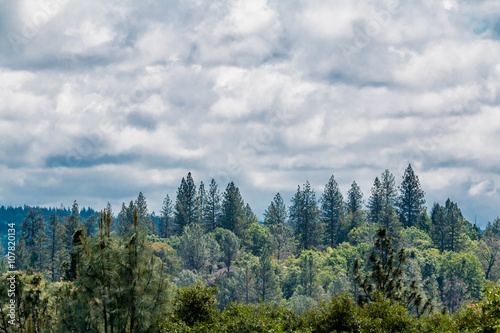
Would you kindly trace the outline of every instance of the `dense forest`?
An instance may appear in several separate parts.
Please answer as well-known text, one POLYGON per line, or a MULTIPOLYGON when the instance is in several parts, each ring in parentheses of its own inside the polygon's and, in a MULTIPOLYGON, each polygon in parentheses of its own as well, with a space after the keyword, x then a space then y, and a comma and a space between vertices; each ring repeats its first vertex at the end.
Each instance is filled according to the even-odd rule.
MULTIPOLYGON (((287 205, 279 193, 273 196, 261 222, 243 198, 238 187, 232 181, 222 190, 213 178, 207 187, 202 181, 197 186, 190 172, 181 180, 175 198, 166 195, 160 214, 149 213, 145 196, 141 192, 135 201, 123 204, 118 213, 109 205, 99 213, 90 208, 80 210, 76 200, 70 208, 1 207, 2 253, 8 254, 10 250, 6 237, 10 222, 16 225, 15 269, 16 303, 11 312, 8 296, 0 297, 0 329, 9 332, 461 332, 500 332, 500 218, 490 221, 483 231, 464 218, 457 203, 445 198, 428 206, 418 177, 409 164, 399 184, 388 169, 376 178, 367 199, 354 180, 347 193, 342 194, 334 175, 328 179, 321 194, 317 194, 308 181, 299 187, 287 205), (11 313, 15 313, 15 324, 9 323, 11 313)), ((7 257, 2 255, 0 293, 6 296, 9 289, 7 257)))

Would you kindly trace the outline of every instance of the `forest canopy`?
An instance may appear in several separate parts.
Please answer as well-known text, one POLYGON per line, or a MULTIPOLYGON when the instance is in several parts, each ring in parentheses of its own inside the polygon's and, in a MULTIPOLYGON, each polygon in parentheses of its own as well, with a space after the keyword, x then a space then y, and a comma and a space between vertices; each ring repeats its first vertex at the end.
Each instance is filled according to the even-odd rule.
POLYGON ((7 257, 2 256, 0 267, 4 276, 0 284, 2 295, 7 294, 9 287, 7 276, 15 275, 16 295, 14 326, 9 321, 8 297, 0 298, 0 328, 10 332, 198 332, 325 332, 338 331, 361 332, 435 332, 476 330, 494 333, 500 323, 500 264, 500 218, 490 221, 484 231, 464 218, 458 205, 447 197, 426 207, 425 193, 412 167, 408 165, 398 185, 389 169, 376 178, 367 198, 354 180, 347 193, 341 193, 334 175, 329 178, 321 192, 317 192, 308 181, 298 187, 288 204, 278 192, 270 201, 261 222, 232 181, 223 189, 212 179, 206 187, 202 181, 197 185, 191 173, 181 180, 175 198, 166 195, 159 215, 149 211, 146 197, 140 192, 136 200, 124 203, 116 213, 109 203, 104 210, 80 209, 76 200, 70 208, 0 207, 0 225, 7 230, 12 223, 18 236, 13 254, 5 236, 2 240, 2 253, 15 256, 15 274, 8 266, 7 257))

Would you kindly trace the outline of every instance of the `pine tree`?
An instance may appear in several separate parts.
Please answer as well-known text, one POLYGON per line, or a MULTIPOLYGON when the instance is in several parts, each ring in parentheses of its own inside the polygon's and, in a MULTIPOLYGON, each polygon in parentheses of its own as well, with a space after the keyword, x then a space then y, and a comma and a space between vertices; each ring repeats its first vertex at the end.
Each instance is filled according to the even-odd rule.
POLYGON ((48 217, 46 228, 47 232, 46 232, 48 240, 49 268, 51 274, 51 278, 52 282, 55 282, 59 276, 58 272, 60 266, 62 262, 65 259, 67 251, 64 248, 64 239, 66 231, 64 226, 61 222, 61 218, 53 211, 49 218, 48 217))
POLYGON ((406 252, 402 247, 397 253, 392 245, 392 239, 387 233, 386 228, 380 228, 375 242, 375 248, 370 257, 371 272, 365 276, 361 275, 359 259, 355 259, 354 268, 355 281, 361 289, 361 293, 358 297, 359 304, 375 301, 380 297, 398 302, 407 307, 414 310, 419 317, 427 310, 432 310, 432 303, 430 299, 425 301, 423 296, 419 290, 415 280, 411 282, 410 286, 405 286, 403 282, 404 272, 404 266, 407 261, 406 252))
POLYGON ((383 206, 390 206, 394 208, 397 202, 397 192, 394 175, 387 169, 381 174, 381 184, 383 196, 383 206))
POLYGON ((316 251, 306 250, 301 253, 299 257, 300 275, 300 284, 302 291, 303 295, 313 298, 317 297, 321 291, 317 278, 319 271, 318 253, 316 251))
POLYGON ((198 215, 199 215, 197 219, 200 224, 205 225, 206 225, 205 216, 206 216, 206 212, 205 212, 207 200, 207 195, 203 181, 201 181, 199 187, 197 197, 198 195, 198 206, 199 204, 198 211, 198 215))
POLYGON ((438 203, 434 203, 434 205, 431 211, 431 219, 433 227, 432 230, 431 237, 433 240, 434 244, 439 250, 441 252, 445 251, 447 247, 446 245, 448 232, 448 227, 445 220, 444 208, 438 203))
POLYGON ((343 197, 341 193, 338 185, 333 175, 325 186, 325 188, 321 200, 321 217, 326 229, 326 241, 328 246, 333 247, 337 245, 339 241, 344 213, 343 197))
POLYGON ((136 207, 133 201, 130 201, 128 208, 124 203, 122 203, 122 207, 120 212, 117 218, 117 231, 119 236, 124 236, 131 233, 132 232, 134 227, 133 226, 134 220, 133 213, 136 208, 136 207))
POLYGON ((158 235, 162 238, 166 238, 170 237, 172 233, 173 215, 173 205, 171 200, 168 194, 164 200, 159 221, 158 235))
POLYGON ((384 198, 384 193, 382 185, 377 176, 371 189, 371 195, 368 202, 369 214, 369 219, 371 223, 379 223, 381 220, 383 212, 385 206, 384 201, 386 201, 386 198, 384 198))
POLYGON ((97 229, 98 224, 97 221, 97 216, 94 214, 93 214, 83 221, 83 228, 86 236, 88 237, 92 237, 95 233, 97 229))
POLYGON ((277 260, 280 261, 286 258, 295 245, 293 234, 286 224, 287 214, 286 207, 280 194, 278 192, 264 214, 264 225, 266 225, 273 237, 273 246, 276 253, 277 260))
POLYGON ((218 259, 213 257, 215 255, 219 252, 218 246, 212 234, 204 234, 203 230, 199 224, 192 224, 185 227, 179 245, 178 252, 183 260, 185 268, 200 273, 205 272, 212 262, 218 259), (211 251, 211 248, 215 248, 216 249, 211 251))
POLYGON ((146 197, 142 194, 144 193, 140 192, 134 204, 134 205, 138 212, 138 227, 142 229, 146 234, 153 234, 154 232, 154 225, 152 220, 151 219, 148 211, 146 197))
POLYGON ((39 272, 43 271, 45 262, 45 251, 43 250, 43 246, 46 241, 46 235, 44 231, 44 225, 45 223, 40 210, 29 207, 27 207, 28 210, 26 216, 23 220, 21 228, 21 236, 24 241, 26 254, 26 264, 32 268, 39 272))
POLYGON ((277 225, 284 224, 286 220, 287 216, 286 207, 280 193, 277 193, 268 207, 264 214, 264 225, 269 227, 273 225, 277 225))
POLYGON ((355 181, 353 181, 347 195, 347 204, 348 212, 354 215, 355 214, 362 208, 363 202, 363 195, 360 188, 359 187, 355 181))
POLYGON ((205 228, 207 232, 211 232, 220 226, 221 214, 221 195, 216 183, 212 178, 207 195, 204 212, 204 216, 205 228))
POLYGON ((74 233, 79 229, 80 225, 80 217, 79 208, 77 203, 75 199, 71 209, 71 214, 68 218, 66 224, 66 242, 67 246, 71 247, 72 242, 74 233))
POLYGON ((400 189, 400 196, 397 204, 398 208, 398 214, 402 223, 406 227, 415 226, 417 223, 417 219, 422 210, 425 203, 424 197, 425 193, 422 189, 417 175, 414 172, 410 163, 405 171, 400 189))
POLYGON ((271 302, 276 301, 280 298, 278 284, 278 279, 275 272, 275 265, 272 259, 270 249, 265 249, 262 254, 259 258, 258 264, 254 266, 255 284, 257 295, 260 301, 265 302, 271 302))
POLYGON ((316 202, 315 193, 307 180, 303 187, 302 191, 299 185, 295 195, 292 199, 292 204, 289 209, 290 220, 295 232, 296 236, 299 240, 299 247, 305 249, 309 249, 320 244, 322 239, 321 235, 323 230, 319 217, 319 209, 316 202))
POLYGON ((226 191, 224 192, 222 205, 221 226, 235 233, 238 237, 242 237, 243 228, 241 224, 242 224, 245 217, 245 206, 239 190, 232 181, 227 186, 226 191))
POLYGON ((182 178, 181 184, 178 189, 175 210, 175 216, 176 230, 177 234, 182 234, 183 230, 186 226, 197 222, 198 216, 198 207, 199 209, 198 200, 195 184, 190 172, 189 172, 186 179, 182 178))
POLYGON ((458 206, 456 203, 454 203, 448 198, 445 204, 445 220, 447 225, 448 233, 448 244, 447 248, 451 251, 455 251, 458 252, 462 250, 464 242, 465 226, 464 219, 458 206))

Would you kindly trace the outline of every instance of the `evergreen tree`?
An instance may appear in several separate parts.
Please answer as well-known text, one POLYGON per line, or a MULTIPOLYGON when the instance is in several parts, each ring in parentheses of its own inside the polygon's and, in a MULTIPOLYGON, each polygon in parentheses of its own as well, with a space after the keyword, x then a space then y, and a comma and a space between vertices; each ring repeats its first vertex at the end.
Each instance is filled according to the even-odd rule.
POLYGON ((338 185, 333 175, 325 186, 325 188, 321 200, 321 217, 326 229, 326 241, 327 245, 333 248, 335 246, 339 243, 340 234, 344 215, 344 209, 343 198, 338 185))
POLYGON ((383 209, 382 214, 380 218, 380 226, 386 229, 389 236, 393 237, 393 238, 397 236, 402 227, 402 226, 396 213, 393 207, 389 205, 386 205, 383 209))
POLYGON ((66 231, 64 226, 61 222, 61 218, 53 211, 47 220, 46 231, 48 242, 49 268, 51 274, 51 278, 52 282, 55 282, 59 276, 58 272, 60 266, 62 262, 66 256, 66 252, 64 248, 64 239, 66 231))
POLYGON ((360 263, 356 258, 354 265, 354 269, 355 281, 362 291, 358 298, 359 303, 373 302, 380 295, 385 299, 389 299, 398 302, 407 307, 414 310, 419 317, 427 310, 431 310, 432 304, 430 299, 425 301, 424 297, 419 290, 415 280, 411 282, 410 286, 405 286, 403 282, 404 272, 404 266, 407 261, 406 252, 402 247, 397 253, 392 246, 392 240, 385 228, 380 228, 375 242, 375 248, 370 257, 371 272, 365 276, 359 271, 360 263))
POLYGON ((206 210, 207 199, 207 195, 203 181, 201 181, 199 187, 197 197, 198 195, 198 206, 199 204, 198 213, 199 215, 197 220, 200 224, 205 225, 206 225, 205 217, 206 215, 205 208, 206 210))
POLYGON ((264 213, 264 225, 269 227, 275 225, 285 224, 287 216, 286 207, 280 193, 277 193, 273 199, 273 200, 264 213))
POLYGON ((220 228, 215 230, 215 238, 220 248, 221 253, 222 257, 222 261, 225 265, 229 273, 230 267, 233 262, 237 257, 239 253, 240 247, 240 240, 235 234, 228 230, 220 228))
POLYGON ((447 249, 447 243, 448 227, 445 220, 444 208, 438 203, 434 203, 434 205, 431 211, 432 230, 431 237, 433 240, 434 244, 439 250, 441 253, 447 249))
POLYGON ((387 169, 381 174, 381 184, 383 196, 383 207, 387 206, 396 207, 397 199, 397 192, 394 175, 387 169))
POLYGON ((361 190, 355 181, 353 181, 347 195, 347 206, 349 213, 353 214, 353 215, 359 211, 362 207, 363 203, 363 195, 361 191, 361 190))
POLYGON ((185 227, 178 248, 178 252, 183 260, 185 268, 195 271, 197 273, 205 272, 206 270, 214 261, 218 261, 219 248, 212 234, 204 234, 203 230, 199 224, 192 224, 185 227), (216 250, 211 250, 213 248, 216 250))
POLYGON ((287 225, 283 224, 274 224, 268 227, 272 237, 271 241, 274 252, 275 251, 277 260, 281 261, 287 258, 293 252, 296 247, 296 241, 292 231, 287 225))
POLYGON ((71 214, 68 218, 66 224, 66 245, 71 246, 73 238, 73 236, 77 229, 79 229, 80 225, 80 214, 78 205, 76 201, 75 199, 71 209, 71 214))
POLYGON ((295 195, 292 199, 292 204, 289 209, 290 220, 296 235, 299 240, 299 247, 305 249, 309 249, 320 244, 322 237, 321 237, 323 229, 319 218, 319 209, 316 202, 315 193, 307 180, 303 187, 302 191, 299 185, 295 195))
POLYGON ((26 254, 26 264, 30 267, 40 272, 44 269, 43 265, 45 264, 45 252, 42 248, 46 241, 46 235, 44 231, 44 220, 41 214, 41 210, 35 209, 27 206, 28 210, 21 226, 21 236, 24 241, 26 254))
POLYGON ((302 294, 308 297, 315 298, 319 297, 321 290, 317 277, 320 269, 318 259, 318 254, 316 251, 306 250, 301 253, 299 257, 300 277, 300 282, 301 290, 302 294))
POLYGON ((422 189, 417 175, 414 172, 410 163, 405 171, 400 189, 400 196, 397 204, 398 208, 398 213, 400 220, 405 227, 415 226, 417 223, 417 219, 421 212, 425 203, 424 197, 425 193, 422 189))
POLYGON ((497 280, 499 276, 495 274, 496 272, 495 268, 498 267, 498 262, 500 258, 500 218, 496 218, 493 223, 488 222, 483 236, 479 246, 479 253, 478 257, 480 260, 483 266, 485 274, 485 279, 493 281, 497 280))
POLYGON ((117 227, 118 235, 120 236, 124 236, 129 234, 133 231, 134 225, 133 227, 134 220, 133 213, 136 208, 136 207, 133 201, 130 201, 128 208, 124 203, 122 203, 122 207, 117 219, 117 227))
POLYGON ((146 198, 141 191, 134 204, 135 208, 137 209, 138 215, 138 227, 142 229, 144 233, 150 234, 154 234, 154 223, 151 218, 148 211, 146 198))
POLYGON ((227 186, 226 190, 223 196, 221 223, 222 227, 231 231, 241 238, 244 230, 242 224, 245 217, 245 206, 239 190, 232 181, 227 186))
POLYGON ((93 214, 83 221, 83 229, 87 237, 92 237, 95 233, 98 225, 97 220, 97 216, 94 214, 93 214))
POLYGON ((173 215, 174 214, 173 209, 173 204, 168 194, 167 195, 164 200, 159 221, 158 233, 161 238, 166 238, 170 237, 172 233, 173 215))
POLYGON ((182 234, 183 231, 186 226, 197 222, 198 216, 199 218, 198 211, 199 207, 198 202, 198 198, 195 184, 190 172, 189 172, 186 179, 182 178, 181 183, 178 189, 175 210, 175 216, 176 230, 178 234, 182 234))
POLYGON ((276 275, 275 269, 275 265, 273 261, 271 253, 269 248, 266 248, 263 252, 261 256, 259 257, 258 264, 254 266, 255 283, 255 287, 257 295, 260 301, 265 302, 271 302, 278 301, 280 295, 278 286, 278 279, 276 275))
POLYGON ((453 202, 448 198, 445 204, 445 220, 447 225, 448 233, 448 241, 447 248, 451 251, 459 252, 463 249, 465 232, 465 222, 460 210, 457 204, 453 202))
POLYGON ((204 215, 205 229, 209 232, 213 231, 220 226, 221 214, 221 195, 217 185, 214 179, 212 179, 209 188, 205 204, 204 215))
POLYGON ((157 332, 160 323, 167 316, 168 294, 169 289, 163 274, 163 265, 159 259, 153 256, 151 250, 147 245, 145 238, 138 227, 138 213, 134 208, 133 215, 134 219, 132 233, 123 244, 111 236, 111 220, 109 212, 103 212, 99 217, 97 236, 89 240, 82 232, 80 239, 80 245, 75 247, 78 258, 76 272, 72 283, 64 283, 58 286, 58 298, 61 307, 58 312, 59 331, 78 332, 157 332))
POLYGON ((376 177, 373 185, 371 189, 371 195, 368 202, 369 214, 369 219, 371 223, 379 223, 381 220, 384 208, 386 205, 385 203, 386 199, 384 196, 384 189, 378 177, 376 177))

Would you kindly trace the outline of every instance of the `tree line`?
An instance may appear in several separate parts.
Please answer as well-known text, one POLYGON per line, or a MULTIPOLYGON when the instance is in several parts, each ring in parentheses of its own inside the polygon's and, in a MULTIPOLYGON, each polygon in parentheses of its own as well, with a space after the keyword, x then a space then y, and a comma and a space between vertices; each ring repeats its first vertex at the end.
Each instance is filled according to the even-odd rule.
MULTIPOLYGON (((448 199, 442 204, 434 203, 429 213, 425 205, 425 194, 412 167, 408 164, 399 186, 389 169, 376 177, 367 201, 355 181, 344 197, 334 176, 330 177, 318 199, 309 181, 298 187, 288 207, 279 192, 273 197, 261 223, 232 181, 222 193, 213 179, 206 190, 203 181, 197 187, 190 172, 181 181, 174 201, 167 195, 158 216, 148 211, 146 198, 142 193, 128 204, 123 203, 120 211, 115 217, 110 204, 99 213, 83 218, 75 200, 68 216, 61 216, 54 211, 45 214, 38 208, 27 208, 21 226, 16 251, 20 288, 28 292, 20 303, 33 302, 31 308, 22 307, 18 309, 24 327, 40 327, 39 321, 50 321, 54 331, 85 331, 82 327, 92 327, 91 331, 121 332, 126 326, 136 332, 153 331, 176 311, 175 293, 190 286, 203 285, 213 289, 216 307, 223 313, 235 302, 248 305, 264 303, 293 310, 298 314, 308 313, 336 295, 346 294, 363 304, 386 300, 395 301, 415 317, 436 309, 456 312, 469 302, 477 302, 481 299, 488 281, 497 282, 500 277, 500 219, 490 222, 483 232, 463 217, 457 204, 448 199), (37 300, 32 300, 29 291, 35 289, 41 287, 37 300), (44 302, 57 304, 57 308, 43 307, 44 302)), ((3 259, 2 270, 7 270, 3 259)))

